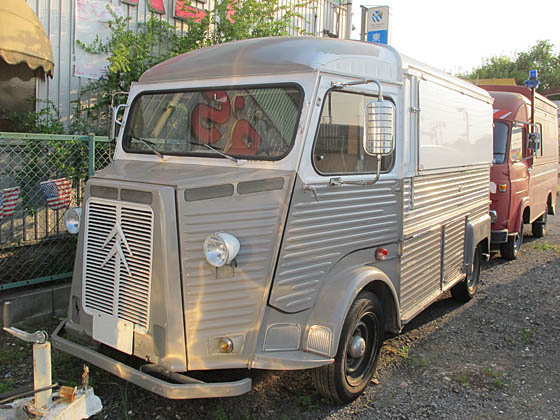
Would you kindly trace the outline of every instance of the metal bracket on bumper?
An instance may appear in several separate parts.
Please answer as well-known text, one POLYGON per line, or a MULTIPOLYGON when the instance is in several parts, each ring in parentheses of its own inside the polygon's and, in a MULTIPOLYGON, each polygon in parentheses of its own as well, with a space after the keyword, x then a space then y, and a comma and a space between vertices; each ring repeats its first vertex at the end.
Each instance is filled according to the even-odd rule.
POLYGON ((241 395, 250 391, 252 382, 249 377, 238 381, 213 383, 207 383, 173 372, 172 380, 179 382, 187 382, 177 384, 160 379, 106 356, 86 347, 59 336, 67 320, 63 320, 50 337, 54 347, 86 361, 123 379, 159 395, 171 399, 185 399, 206 398, 225 397, 241 395))

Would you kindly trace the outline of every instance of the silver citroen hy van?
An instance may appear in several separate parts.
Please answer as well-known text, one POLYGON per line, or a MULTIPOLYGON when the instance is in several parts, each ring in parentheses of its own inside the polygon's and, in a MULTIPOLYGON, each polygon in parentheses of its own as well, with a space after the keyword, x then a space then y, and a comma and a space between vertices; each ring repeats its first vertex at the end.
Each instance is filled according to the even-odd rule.
POLYGON ((71 230, 80 231, 68 315, 53 334, 53 345, 155 393, 177 399, 241 395, 250 390, 251 380, 204 382, 196 378, 196 371, 228 369, 312 369, 319 391, 338 402, 351 402, 364 390, 374 374, 385 332, 399 332, 406 323, 449 289, 458 300, 468 301, 477 290, 482 255, 487 252, 490 232, 489 203, 489 169, 492 158, 492 98, 483 90, 399 54, 391 47, 352 41, 298 37, 247 40, 219 45, 178 56, 148 70, 131 89, 112 164, 92 177, 87 184, 83 211, 71 209, 66 219, 71 230), (106 345, 130 356, 128 364, 104 353, 106 345))

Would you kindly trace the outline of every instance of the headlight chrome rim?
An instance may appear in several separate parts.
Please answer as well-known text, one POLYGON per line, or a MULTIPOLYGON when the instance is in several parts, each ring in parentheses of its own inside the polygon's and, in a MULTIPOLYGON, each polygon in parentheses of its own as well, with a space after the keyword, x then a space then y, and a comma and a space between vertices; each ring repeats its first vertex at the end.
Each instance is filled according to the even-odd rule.
POLYGON ((64 222, 66 230, 71 234, 74 235, 78 234, 79 232, 81 221, 82 209, 79 207, 72 207, 67 210, 64 215, 64 222))
POLYGON ((239 251, 240 247, 239 240, 233 235, 222 232, 216 232, 205 238, 203 249, 206 260, 212 266, 219 268, 232 263, 239 251))

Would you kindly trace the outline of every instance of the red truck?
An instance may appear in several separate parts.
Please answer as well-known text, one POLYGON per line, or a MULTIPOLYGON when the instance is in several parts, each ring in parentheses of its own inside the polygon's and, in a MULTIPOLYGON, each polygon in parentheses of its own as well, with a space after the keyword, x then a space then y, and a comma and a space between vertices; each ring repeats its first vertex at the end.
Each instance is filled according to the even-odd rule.
POLYGON ((524 224, 531 224, 532 234, 537 238, 545 235, 548 214, 555 214, 557 193, 558 173, 558 108, 555 103, 526 87, 513 86, 485 85, 480 87, 488 91, 495 100, 494 105, 493 165, 491 169, 490 193, 492 225, 491 240, 493 249, 499 249, 502 257, 512 260, 516 258, 523 240, 524 224))

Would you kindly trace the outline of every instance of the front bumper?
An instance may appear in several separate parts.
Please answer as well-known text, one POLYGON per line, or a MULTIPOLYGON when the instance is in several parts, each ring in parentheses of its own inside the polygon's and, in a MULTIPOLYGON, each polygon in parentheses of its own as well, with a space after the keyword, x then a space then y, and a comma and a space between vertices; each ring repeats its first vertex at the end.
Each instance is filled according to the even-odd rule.
POLYGON ((506 229, 504 230, 499 230, 495 231, 495 230, 491 231, 491 243, 494 244, 499 244, 506 243, 508 239, 508 230, 506 229))
POLYGON ((163 370, 151 365, 144 371, 134 368, 95 351, 87 347, 73 342, 61 336, 64 332, 65 319, 58 326, 50 338, 54 347, 86 361, 125 380, 157 394, 170 399, 184 399, 207 398, 225 397, 241 395, 250 391, 252 382, 250 378, 245 378, 238 381, 211 383, 206 383, 190 377, 176 373, 170 373, 173 382, 168 382, 150 375, 146 371, 157 371, 161 374, 165 374, 163 370), (182 382, 178 384, 174 382, 182 382))

